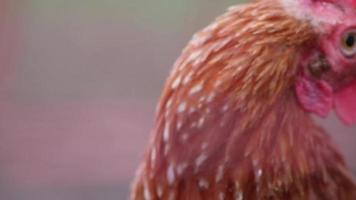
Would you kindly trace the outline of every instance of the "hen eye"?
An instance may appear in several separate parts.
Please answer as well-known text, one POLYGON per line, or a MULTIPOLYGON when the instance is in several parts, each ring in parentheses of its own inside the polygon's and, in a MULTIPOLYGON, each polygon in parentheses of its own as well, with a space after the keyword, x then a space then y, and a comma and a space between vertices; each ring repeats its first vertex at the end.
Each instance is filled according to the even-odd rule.
POLYGON ((344 34, 342 38, 341 45, 341 49, 343 54, 348 57, 354 56, 356 53, 356 30, 352 30, 354 31, 349 31, 344 34))

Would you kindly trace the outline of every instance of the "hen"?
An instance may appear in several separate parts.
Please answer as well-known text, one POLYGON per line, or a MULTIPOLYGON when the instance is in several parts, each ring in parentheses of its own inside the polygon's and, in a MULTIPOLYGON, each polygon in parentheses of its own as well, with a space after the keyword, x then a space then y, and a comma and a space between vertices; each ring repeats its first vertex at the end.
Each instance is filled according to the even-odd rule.
POLYGON ((159 103, 150 141, 143 161, 138 170, 130 198, 134 200, 195 200, 204 199, 231 200, 277 199, 290 200, 298 199, 309 200, 319 199, 328 200, 356 200, 356 185, 340 153, 333 145, 324 129, 315 124, 311 118, 311 113, 325 118, 333 109, 342 121, 349 125, 356 124, 356 0, 260 0, 231 8, 209 26, 195 35, 176 62, 165 86, 159 103))

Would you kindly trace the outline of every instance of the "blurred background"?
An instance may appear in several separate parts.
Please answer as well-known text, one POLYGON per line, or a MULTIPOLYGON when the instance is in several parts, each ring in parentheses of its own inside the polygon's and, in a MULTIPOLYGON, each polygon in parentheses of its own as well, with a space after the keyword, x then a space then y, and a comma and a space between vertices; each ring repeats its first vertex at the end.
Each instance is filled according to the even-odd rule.
MULTIPOLYGON (((152 123, 155 106, 165 79, 169 72, 173 63, 193 33, 205 26, 229 6, 240 2, 231 0, 219 1, 197 0, 153 0, 149 1, 131 0, 30 0, 23 1, 1 0, 0 11, 0 73, 0 199, 9 200, 110 200, 127 199, 131 180, 145 148, 152 123)), ((331 133, 336 144, 340 146, 351 168, 356 171, 356 128, 346 128, 332 116, 328 119, 321 121, 331 133)))

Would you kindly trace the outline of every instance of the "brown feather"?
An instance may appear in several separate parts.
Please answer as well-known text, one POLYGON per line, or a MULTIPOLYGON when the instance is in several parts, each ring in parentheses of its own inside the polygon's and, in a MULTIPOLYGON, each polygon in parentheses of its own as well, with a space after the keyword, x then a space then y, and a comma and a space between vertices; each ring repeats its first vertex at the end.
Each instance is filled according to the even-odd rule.
POLYGON ((312 43, 315 38, 313 28, 306 22, 300 21, 288 15, 277 2, 267 0, 234 7, 205 29, 195 35, 175 64, 174 68, 165 86, 158 107, 150 144, 133 186, 131 200, 139 200, 222 199, 334 199, 356 199, 356 188, 341 156, 331 143, 329 138, 322 129, 312 122, 309 115, 300 108, 291 89, 296 71, 296 62, 300 53, 308 43, 312 43))

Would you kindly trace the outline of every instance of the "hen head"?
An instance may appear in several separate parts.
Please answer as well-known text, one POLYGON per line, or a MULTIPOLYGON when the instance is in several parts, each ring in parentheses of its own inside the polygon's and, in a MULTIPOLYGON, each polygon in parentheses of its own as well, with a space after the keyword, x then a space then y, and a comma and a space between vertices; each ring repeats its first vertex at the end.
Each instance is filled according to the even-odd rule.
POLYGON ((292 10, 291 12, 302 19, 309 21, 318 35, 310 44, 309 49, 302 53, 299 64, 300 68, 297 77, 295 87, 297 96, 300 103, 305 110, 310 111, 324 117, 334 108, 340 119, 347 124, 352 124, 356 123, 356 19, 356 1, 352 0, 334 1, 318 1, 300 0, 293 9, 290 0, 285 0, 284 5, 292 10))

